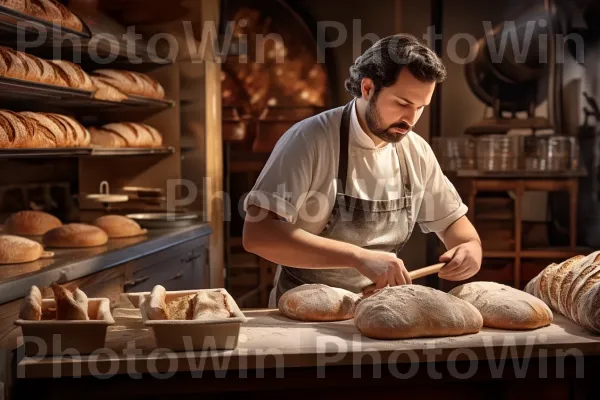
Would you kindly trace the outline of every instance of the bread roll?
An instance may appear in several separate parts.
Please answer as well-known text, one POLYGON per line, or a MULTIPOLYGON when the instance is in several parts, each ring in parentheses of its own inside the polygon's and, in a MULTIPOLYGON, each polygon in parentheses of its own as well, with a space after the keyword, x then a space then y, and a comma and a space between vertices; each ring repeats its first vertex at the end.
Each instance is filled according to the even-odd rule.
POLYGON ((16 51, 8 47, 0 46, 0 76, 17 79, 25 79, 27 74, 27 70, 24 62, 18 55, 16 51))
POLYGON ((68 136, 66 129, 62 123, 57 122, 55 118, 41 113, 27 112, 21 112, 20 115, 25 116, 35 123, 35 128, 38 133, 48 138, 50 142, 54 143, 54 147, 69 147, 71 140, 68 136))
POLYGON ((43 242, 47 247, 64 248, 77 248, 101 246, 108 242, 108 235, 101 229, 92 225, 77 223, 71 223, 48 231, 43 237, 43 242))
POLYGON ((366 336, 377 339, 398 339, 420 337, 454 336, 480 332, 483 324, 482 314, 471 304, 447 293, 428 287, 417 285, 402 285, 404 286, 387 287, 358 302, 355 312, 355 324, 361 333, 366 336))
POLYGON ((33 285, 30 288, 28 293, 23 300, 22 304, 20 309, 19 318, 25 320, 41 320, 42 316, 42 296, 40 291, 37 286, 33 285))
POLYGON ((56 304, 56 316, 57 320, 88 320, 87 297, 83 292, 79 291, 78 296, 79 301, 76 300, 71 292, 62 286, 61 286, 52 282, 51 287, 54 293, 56 304))
POLYGON ((320 284, 305 284, 294 288, 284 293, 279 300, 278 307, 281 313, 290 318, 302 321, 340 321, 354 318, 355 306, 360 296, 347 290, 320 284))
POLYGON ((83 32, 83 24, 79 19, 63 5, 55 0, 30 0, 31 4, 29 12, 33 16, 51 23, 57 24, 62 26, 79 32, 83 32))
POLYGON ((101 77, 91 76, 92 81, 97 90, 94 94, 95 99, 111 101, 116 102, 120 102, 127 99, 127 95, 120 91, 118 88, 111 84, 101 77))
POLYGON ((26 210, 11 214, 6 220, 4 229, 7 233, 24 236, 41 236, 52 229, 62 226, 62 224, 60 220, 52 215, 41 211, 26 210))
POLYGON ((10 235, 2 235, 0 238, 0 264, 13 264, 31 262, 40 258, 44 252, 42 245, 35 241, 18 236, 10 235))
POLYGON ((13 112, 5 110, 0 110, 0 148, 22 148, 32 143, 31 131, 33 130, 33 123, 24 119, 24 118, 13 112))
POLYGON ((218 291, 204 290, 198 292, 191 301, 191 304, 193 308, 193 320, 208 320, 230 318, 231 316, 231 309, 226 295, 218 291))
POLYGON ((89 91, 95 91, 94 85, 89 75, 83 71, 82 67, 65 60, 50 60, 49 62, 54 66, 58 74, 71 88, 89 91))
POLYGON ((105 130, 101 128, 93 128, 93 127, 89 130, 91 137, 91 145, 100 147, 109 148, 122 148, 127 147, 127 141, 121 136, 117 133, 105 130))
POLYGON ((109 238, 122 238, 138 236, 146 234, 147 230, 140 227, 138 223, 131 219, 120 215, 106 215, 96 219, 93 224, 106 232, 109 238))
POLYGON ((470 303, 478 309, 483 318, 483 325, 492 328, 520 330, 534 329, 549 325, 553 319, 552 311, 543 301, 523 291, 494 282, 471 282, 453 288, 449 293, 470 303))
POLYGON ((145 302, 145 311, 148 318, 152 320, 169 320, 169 315, 167 310, 166 297, 166 289, 160 285, 155 285, 149 296, 145 302))
POLYGON ((134 95, 159 99, 163 99, 165 94, 164 89, 160 84, 145 74, 135 72, 109 69, 95 70, 92 74, 103 79, 103 81, 108 83, 114 86, 124 93, 130 95, 134 95))

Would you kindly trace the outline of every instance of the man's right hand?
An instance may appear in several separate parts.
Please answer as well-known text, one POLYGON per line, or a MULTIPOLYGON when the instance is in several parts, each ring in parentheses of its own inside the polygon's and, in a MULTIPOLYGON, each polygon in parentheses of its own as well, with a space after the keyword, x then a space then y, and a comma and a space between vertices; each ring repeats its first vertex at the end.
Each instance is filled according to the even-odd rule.
POLYGON ((411 279, 405 266, 402 260, 396 257, 395 253, 362 249, 357 258, 357 263, 355 267, 360 273, 375 283, 375 289, 380 289, 386 286, 397 286, 411 283, 411 279))

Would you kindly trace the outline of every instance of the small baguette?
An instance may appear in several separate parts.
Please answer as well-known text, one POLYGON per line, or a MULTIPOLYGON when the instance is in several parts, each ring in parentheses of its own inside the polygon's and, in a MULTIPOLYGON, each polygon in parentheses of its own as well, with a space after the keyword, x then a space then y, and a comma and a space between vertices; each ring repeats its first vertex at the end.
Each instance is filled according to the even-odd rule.
POLYGON ((42 316, 42 296, 41 292, 37 286, 33 285, 30 288, 28 293, 23 300, 22 304, 20 309, 19 318, 25 320, 41 320, 42 316))

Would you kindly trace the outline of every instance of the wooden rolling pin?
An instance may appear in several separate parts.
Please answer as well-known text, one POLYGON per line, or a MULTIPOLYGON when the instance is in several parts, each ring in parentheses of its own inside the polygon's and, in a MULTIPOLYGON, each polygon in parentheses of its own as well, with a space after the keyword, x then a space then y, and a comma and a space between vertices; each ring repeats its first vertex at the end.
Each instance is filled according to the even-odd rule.
MULTIPOLYGON (((435 264, 412 271, 409 271, 409 277, 413 280, 437 273, 447 264, 444 263, 435 264)), ((363 293, 369 293, 375 290, 376 284, 372 284, 363 289, 363 293)))

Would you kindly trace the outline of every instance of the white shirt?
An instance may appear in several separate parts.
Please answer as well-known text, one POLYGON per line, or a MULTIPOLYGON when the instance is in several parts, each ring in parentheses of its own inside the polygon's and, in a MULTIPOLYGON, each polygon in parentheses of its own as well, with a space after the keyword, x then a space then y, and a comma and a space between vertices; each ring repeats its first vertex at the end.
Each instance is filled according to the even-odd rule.
MULTIPOLYGON (((339 156, 339 131, 343 107, 338 107, 301 121, 293 126, 280 138, 261 173, 254 187, 244 200, 244 210, 253 205, 274 212, 284 219, 313 234, 320 234, 327 223, 335 202, 337 184, 336 180, 339 156)), ((405 152, 412 186, 411 203, 419 225, 424 233, 443 231, 467 212, 467 207, 461 200, 454 187, 444 175, 428 143, 411 130, 400 143, 400 148, 405 152)), ((346 194, 363 199, 376 200, 390 200, 400 198, 401 177, 399 162, 394 144, 387 144, 378 148, 360 126, 353 106, 350 124, 349 141, 348 177, 346 185, 346 194)))

